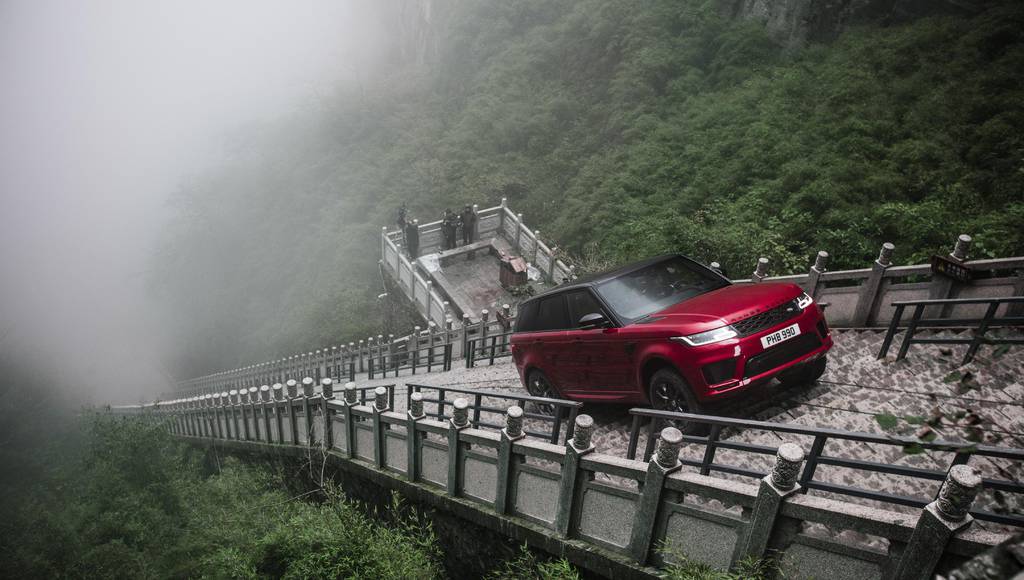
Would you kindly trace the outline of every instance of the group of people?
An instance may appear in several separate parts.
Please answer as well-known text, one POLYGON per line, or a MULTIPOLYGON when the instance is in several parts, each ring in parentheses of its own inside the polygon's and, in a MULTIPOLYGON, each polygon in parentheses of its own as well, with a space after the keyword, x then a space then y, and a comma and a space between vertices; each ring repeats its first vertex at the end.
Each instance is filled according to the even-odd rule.
MULTIPOLYGON (((461 213, 455 213, 449 208, 444 211, 441 222, 441 242, 442 250, 449 250, 458 247, 458 235, 461 230, 462 244, 466 245, 474 241, 477 221, 477 216, 472 207, 467 204, 461 213)), ((419 227, 418 220, 410 219, 406 205, 403 203, 398 210, 397 222, 399 229, 403 234, 406 249, 410 258, 415 259, 419 256, 419 227)))
POLYGON ((463 245, 467 245, 473 241, 477 218, 475 213, 470 205, 466 205, 461 213, 457 214, 448 209, 446 209, 442 217, 441 225, 443 249, 448 250, 456 248, 458 244, 457 240, 459 231, 461 230, 463 245))

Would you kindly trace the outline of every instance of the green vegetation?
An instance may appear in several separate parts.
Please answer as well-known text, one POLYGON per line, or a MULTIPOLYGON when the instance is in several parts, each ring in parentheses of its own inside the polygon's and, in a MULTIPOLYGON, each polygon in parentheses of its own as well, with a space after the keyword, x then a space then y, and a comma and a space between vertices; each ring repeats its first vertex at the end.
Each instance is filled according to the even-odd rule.
POLYGON ((757 256, 770 257, 774 274, 804 271, 820 248, 833 254, 832 268, 864 267, 885 240, 897 244, 897 263, 917 262, 950 246, 956 233, 973 233, 976 258, 1024 254, 1024 85, 1024 4, 993 1, 974 18, 926 18, 903 26, 849 29, 833 43, 788 51, 774 44, 757 24, 722 19, 711 0, 527 0, 455 2, 434 16, 432 35, 442 39, 437 58, 425 65, 401 65, 360 86, 341 89, 312 110, 296 113, 275 124, 238 133, 229 163, 183 186, 176 202, 179 212, 154 263, 153 287, 163 296, 182 347, 173 368, 188 376, 376 334, 378 234, 404 200, 422 221, 434 219, 444 207, 473 202, 496 204, 502 196, 556 245, 612 263, 672 249, 719 262, 734 276, 749 273, 757 256))
POLYGON ((759 560, 755 558, 746 558, 738 562, 732 571, 720 571, 703 564, 691 561, 676 554, 675 559, 676 563, 667 567, 665 577, 669 580, 758 580, 779 579, 783 577, 776 563, 772 560, 759 560))
POLYGON ((289 494, 280 475, 227 458, 214 458, 214 465, 204 465, 202 453, 172 440, 163 429, 138 421, 89 415, 81 432, 72 431, 33 459, 46 467, 32 485, 6 489, 0 505, 0 566, 8 577, 41 578, 442 578, 438 546, 429 527, 421 527, 415 517, 391 519, 386 526, 371 520, 329 487, 321 493, 325 500, 311 504, 308 494, 289 494))
MULTIPOLYGON (((329 481, 308 492, 289 491, 288 478, 296 476, 246 464, 231 457, 208 454, 174 440, 162 427, 136 418, 124 419, 88 412, 60 432, 20 448, 24 456, 4 455, 5 476, 0 489, 0 565, 9 578, 339 578, 424 579, 445 577, 440 548, 427 520, 403 506, 396 496, 390 509, 370 518, 329 481), (23 469, 32 476, 14 482, 23 469)), ((493 580, 530 578, 540 580, 579 580, 581 574, 566 559, 541 559, 524 545, 518 556, 501 563, 484 577, 493 580)), ((666 577, 681 580, 750 578, 769 578, 763 563, 742 562, 733 575, 717 572, 674 555, 679 564, 668 567, 666 577)))
POLYGON ((667 568, 665 576, 670 580, 756 580, 781 579, 782 577, 775 563, 769 560, 758 560, 752 556, 738 562, 733 570, 726 572, 716 570, 708 565, 692 562, 682 558, 667 568))
POLYGON ((726 571, 718 570, 707 565, 690 559, 674 544, 662 544, 659 549, 662 555, 668 563, 664 568, 665 576, 668 580, 757 580, 780 579, 784 578, 777 561, 773 558, 758 559, 751 557, 743 558, 735 564, 732 570, 726 571))
POLYGON ((548 561, 544 561, 540 559, 528 549, 524 543, 518 556, 507 561, 484 578, 488 580, 580 580, 581 576, 577 570, 565 558, 548 561))
MULTIPOLYGON (((766 559, 746 558, 738 562, 732 571, 721 571, 704 564, 687 559, 677 550, 673 548, 661 550, 673 563, 665 565, 663 577, 669 580, 763 580, 784 578, 774 560, 766 559)), ((579 580, 581 574, 564 559, 542 562, 524 546, 519 556, 506 562, 500 567, 487 576, 487 580, 579 580)))

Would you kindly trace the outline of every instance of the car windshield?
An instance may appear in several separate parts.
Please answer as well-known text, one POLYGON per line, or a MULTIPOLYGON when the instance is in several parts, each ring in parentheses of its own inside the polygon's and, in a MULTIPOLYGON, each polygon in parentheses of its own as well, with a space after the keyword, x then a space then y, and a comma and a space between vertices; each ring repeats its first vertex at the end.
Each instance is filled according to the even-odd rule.
POLYGON ((618 277, 598 285, 597 290, 606 302, 625 323, 650 315, 670 306, 702 294, 730 284, 709 270, 680 257, 673 257, 618 277))

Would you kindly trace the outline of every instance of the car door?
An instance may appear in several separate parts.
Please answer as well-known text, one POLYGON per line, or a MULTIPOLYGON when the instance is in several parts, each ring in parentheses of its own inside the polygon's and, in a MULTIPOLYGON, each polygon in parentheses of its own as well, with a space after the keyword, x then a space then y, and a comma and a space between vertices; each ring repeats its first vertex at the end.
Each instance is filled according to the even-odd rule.
POLYGON ((617 328, 612 327, 593 329, 579 329, 579 321, 588 314, 598 313, 604 316, 606 320, 611 321, 609 314, 589 288, 565 293, 566 297, 572 330, 568 331, 569 353, 566 358, 571 368, 570 387, 575 394, 599 400, 605 398, 613 400, 620 397, 622 391, 627 391, 631 366, 628 350, 619 338, 617 328))
POLYGON ((591 339, 600 333, 600 329, 581 329, 579 322, 584 315, 600 311, 588 289, 565 292, 568 316, 570 329, 566 333, 567 340, 566 351, 562 364, 565 384, 568 391, 576 395, 596 387, 594 365, 600 354, 596 349, 598 343, 591 339))
POLYGON ((570 325, 563 292, 539 298, 535 318, 532 325, 533 329, 528 336, 523 337, 532 359, 561 393, 569 392, 569 374, 566 359, 568 355, 568 341, 567 330, 570 325))

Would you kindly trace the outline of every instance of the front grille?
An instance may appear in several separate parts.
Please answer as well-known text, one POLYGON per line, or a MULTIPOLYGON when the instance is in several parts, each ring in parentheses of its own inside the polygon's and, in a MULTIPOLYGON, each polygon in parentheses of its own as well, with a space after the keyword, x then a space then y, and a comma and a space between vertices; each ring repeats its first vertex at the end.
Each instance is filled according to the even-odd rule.
POLYGON ((815 333, 808 333, 799 335, 748 359, 744 372, 744 378, 755 376, 773 369, 809 353, 821 346, 821 341, 815 333))
POLYGON ((731 324, 740 337, 748 336, 777 325, 783 322, 793 318, 800 314, 801 310, 797 304, 797 298, 770 310, 766 311, 731 324))
POLYGON ((703 375, 708 385, 712 385, 720 383, 732 378, 735 373, 737 358, 730 358, 706 365, 702 369, 703 375))

